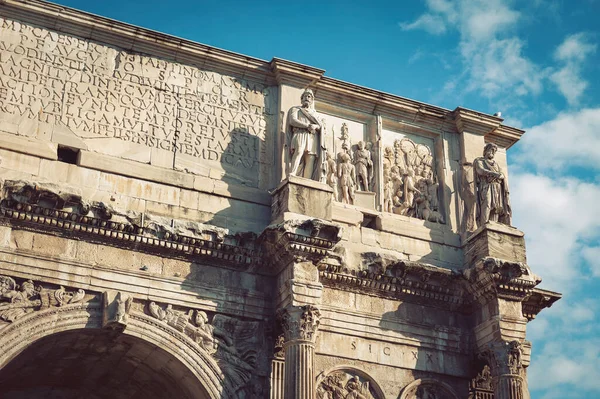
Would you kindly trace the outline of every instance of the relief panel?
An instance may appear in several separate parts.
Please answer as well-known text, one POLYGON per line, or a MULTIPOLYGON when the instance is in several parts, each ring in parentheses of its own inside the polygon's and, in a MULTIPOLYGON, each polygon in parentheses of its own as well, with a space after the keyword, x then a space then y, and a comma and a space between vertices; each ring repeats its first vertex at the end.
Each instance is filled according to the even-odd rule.
POLYGON ((436 161, 434 151, 434 142, 432 138, 395 132, 384 129, 382 133, 383 151, 383 211, 413 217, 432 222, 445 223, 440 202, 439 182, 436 170, 436 161))
POLYGON ((326 172, 326 182, 334 191, 333 195, 335 201, 375 209, 375 179, 374 148, 373 143, 369 136, 367 124, 326 114, 322 114, 327 127, 326 143, 328 147, 326 172))

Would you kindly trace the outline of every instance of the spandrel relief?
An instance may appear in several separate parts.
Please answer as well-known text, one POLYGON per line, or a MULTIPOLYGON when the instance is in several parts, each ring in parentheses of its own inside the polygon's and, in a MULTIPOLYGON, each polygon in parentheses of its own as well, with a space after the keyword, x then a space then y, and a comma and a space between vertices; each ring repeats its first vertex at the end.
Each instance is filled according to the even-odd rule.
POLYGON ((240 387, 250 384, 257 369, 263 367, 261 363, 263 346, 259 322, 245 321, 219 314, 214 315, 211 323, 206 312, 199 310, 191 310, 187 311, 175 310, 170 303, 165 308, 151 301, 148 306, 149 313, 155 318, 163 322, 194 340, 200 348, 214 357, 221 368, 233 385, 240 387))
POLYGON ((419 142, 410 138, 405 137, 400 139, 395 139, 392 144, 383 146, 383 211, 413 217, 432 222, 445 223, 441 210, 441 206, 439 198, 439 184, 435 170, 435 162, 432 150, 434 140, 421 138, 419 142))
POLYGON ((54 306, 60 307, 81 302, 85 296, 85 291, 81 289, 74 291, 66 290, 62 286, 57 289, 48 289, 36 284, 31 280, 26 280, 19 284, 12 277, 0 275, 0 329, 6 323, 13 322, 22 317, 37 310, 42 310, 54 306))

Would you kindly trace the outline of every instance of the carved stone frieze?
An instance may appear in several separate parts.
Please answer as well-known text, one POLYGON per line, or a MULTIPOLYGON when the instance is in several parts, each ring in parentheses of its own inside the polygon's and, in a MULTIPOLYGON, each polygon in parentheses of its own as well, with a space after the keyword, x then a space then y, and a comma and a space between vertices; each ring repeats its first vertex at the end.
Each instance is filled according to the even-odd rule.
POLYGON ((122 292, 107 291, 103 293, 103 327, 122 331, 128 323, 133 297, 122 292))
MULTIPOLYGON (((193 222, 172 220, 145 215, 147 227, 141 226, 141 216, 126 212, 120 221, 100 217, 92 211, 84 215, 73 209, 55 209, 37 204, 30 204, 5 198, 0 205, 0 218, 5 218, 9 223, 31 229, 71 236, 75 234, 81 239, 96 242, 101 242, 116 246, 139 251, 159 253, 164 256, 187 259, 204 258, 216 263, 243 269, 249 269, 259 262, 259 256, 255 241, 257 236, 252 233, 229 235, 225 229, 193 222)), ((109 207, 104 207, 103 214, 122 214, 109 207)), ((92 208, 101 206, 96 203, 92 208)))
POLYGON ((468 281, 467 288, 476 300, 484 302, 489 298, 497 297, 505 299, 522 301, 531 295, 535 286, 541 282, 541 278, 533 273, 529 267, 524 263, 520 262, 509 262, 490 257, 487 257, 482 259, 472 267, 463 271, 463 274, 468 281))
POLYGON ((300 340, 315 342, 314 341, 320 322, 320 311, 316 306, 310 305, 306 305, 302 306, 290 306, 283 309, 279 312, 279 317, 282 327, 285 340, 286 343, 291 341, 300 340))
POLYGON ((441 210, 439 196, 439 184, 435 175, 435 171, 431 149, 423 144, 418 144, 407 138, 396 140, 393 147, 384 147, 383 174, 384 211, 418 218, 428 221, 439 223, 445 223, 441 210))
POLYGON ((218 314, 213 317, 210 324, 206 312, 199 310, 191 310, 187 312, 176 310, 169 304, 164 308, 151 301, 148 306, 148 311, 152 316, 191 338, 202 349, 213 356, 233 386, 244 387, 251 382, 252 378, 258 367, 263 346, 258 322, 242 321, 231 317, 218 314))
POLYGON ((371 385, 371 381, 357 375, 349 370, 336 370, 328 374, 319 378, 319 382, 317 388, 317 399, 334 399, 341 398, 364 399, 380 399, 371 385))
POLYGON ((0 320, 7 322, 12 322, 29 313, 54 306, 60 307, 80 302, 84 299, 85 291, 81 289, 74 291, 66 291, 64 287, 56 289, 45 289, 40 286, 36 286, 32 280, 28 280, 19 284, 11 277, 0 275, 0 320))

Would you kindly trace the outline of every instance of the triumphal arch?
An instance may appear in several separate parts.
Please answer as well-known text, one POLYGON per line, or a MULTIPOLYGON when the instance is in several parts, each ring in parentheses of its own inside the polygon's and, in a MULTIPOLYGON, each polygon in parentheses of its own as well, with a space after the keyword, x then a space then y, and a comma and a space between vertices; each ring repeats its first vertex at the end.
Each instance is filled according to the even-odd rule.
POLYGON ((525 132, 503 124, 502 118, 458 107, 452 111, 325 77, 324 70, 276 58, 268 62, 195 43, 37 0, 2 0, 0 6, 0 390, 3 398, 205 398, 528 399, 527 374, 532 347, 526 339, 526 324, 561 296, 537 287, 541 280, 527 265, 523 233, 512 225, 506 151, 525 132))

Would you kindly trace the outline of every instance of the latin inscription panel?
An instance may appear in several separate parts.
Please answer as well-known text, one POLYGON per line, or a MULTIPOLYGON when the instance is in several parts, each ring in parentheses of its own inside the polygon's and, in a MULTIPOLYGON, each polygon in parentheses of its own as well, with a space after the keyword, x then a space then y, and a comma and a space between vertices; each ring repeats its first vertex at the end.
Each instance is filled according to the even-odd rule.
POLYGON ((33 137, 42 140, 64 142, 70 140, 82 147, 94 151, 207 175, 212 169, 236 182, 256 187, 269 184, 266 178, 273 166, 272 136, 276 104, 276 87, 154 57, 130 52, 18 22, 0 18, 0 130, 33 137))

